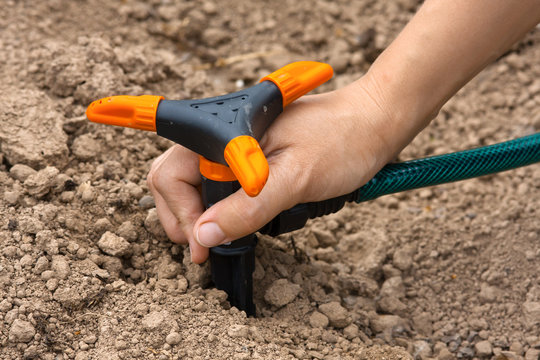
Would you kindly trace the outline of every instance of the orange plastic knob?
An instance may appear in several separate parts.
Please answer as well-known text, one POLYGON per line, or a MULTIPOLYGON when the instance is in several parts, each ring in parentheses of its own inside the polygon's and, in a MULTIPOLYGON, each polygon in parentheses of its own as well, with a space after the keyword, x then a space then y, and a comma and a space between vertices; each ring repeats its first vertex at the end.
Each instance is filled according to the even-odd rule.
POLYGON ((148 95, 136 96, 113 96, 94 101, 87 107, 86 114, 90 121, 100 123, 133 128, 150 131, 156 131, 156 113, 159 102, 164 98, 161 96, 148 95))
POLYGON ((257 141, 252 136, 242 135, 231 140, 227 145, 224 152, 224 156, 227 163, 242 187, 247 194, 252 197, 257 196, 262 190, 268 178, 269 172, 269 167, 265 156, 257 141))
POLYGON ((284 107, 300 97, 308 93, 320 85, 332 78, 333 74, 333 70, 330 65, 323 63, 311 61, 299 61, 287 65, 265 77, 261 81, 271 80, 280 90, 282 94, 284 107))

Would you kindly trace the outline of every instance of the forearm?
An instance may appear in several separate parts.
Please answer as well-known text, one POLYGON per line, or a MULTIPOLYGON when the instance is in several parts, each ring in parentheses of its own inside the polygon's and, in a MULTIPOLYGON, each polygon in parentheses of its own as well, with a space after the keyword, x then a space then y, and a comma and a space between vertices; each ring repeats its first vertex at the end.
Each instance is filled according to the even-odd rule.
POLYGON ((392 152, 399 152, 424 127, 435 117, 442 105, 483 68, 502 54, 514 43, 520 39, 540 21, 540 1, 536 0, 456 0, 450 1, 428 0, 395 40, 378 58, 364 77, 350 87, 360 86, 369 88, 381 108, 388 113, 389 124, 381 124, 383 140, 397 147, 392 152))

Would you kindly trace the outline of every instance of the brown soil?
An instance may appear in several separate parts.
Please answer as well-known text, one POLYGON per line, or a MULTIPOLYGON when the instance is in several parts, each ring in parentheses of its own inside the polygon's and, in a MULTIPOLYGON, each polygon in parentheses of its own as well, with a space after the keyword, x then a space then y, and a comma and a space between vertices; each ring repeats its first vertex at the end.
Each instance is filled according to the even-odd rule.
MULTIPOLYGON (((83 112, 90 101, 107 95, 154 93, 177 99, 217 95, 252 84, 262 76, 295 59, 329 61, 337 76, 320 90, 329 90, 357 79, 411 17, 418 1, 285 1, 220 2, 215 0, 174 2, 158 0, 21 1, 5 0, 0 25, 0 65, 2 104, 0 108, 0 190, 0 358, 5 359, 364 359, 457 358, 538 359, 540 352, 540 213, 540 169, 538 165, 469 181, 389 196, 361 205, 352 205, 334 215, 315 220, 298 232, 276 238, 263 237, 257 249, 256 286, 257 319, 227 305, 224 293, 211 288, 207 267, 190 264, 188 250, 168 242, 158 222, 145 180, 151 161, 172 144, 152 134, 88 123, 83 112)), ((540 33, 538 29, 487 69, 446 105, 440 115, 399 157, 405 159, 448 152, 496 142, 540 131, 540 33)))

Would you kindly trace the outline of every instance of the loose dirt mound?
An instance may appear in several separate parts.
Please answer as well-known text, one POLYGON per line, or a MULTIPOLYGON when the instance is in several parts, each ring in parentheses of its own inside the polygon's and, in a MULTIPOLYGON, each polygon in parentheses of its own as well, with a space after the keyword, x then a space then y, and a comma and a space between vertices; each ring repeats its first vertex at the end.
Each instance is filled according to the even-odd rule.
MULTIPOLYGON (((314 221, 296 233, 275 238, 263 237, 257 249, 255 280, 258 318, 249 318, 227 303, 225 294, 210 287, 208 267, 190 263, 188 250, 168 242, 160 225, 144 178, 153 159, 172 144, 152 134, 90 124, 83 113, 90 100, 109 95, 154 93, 178 99, 216 95, 252 84, 264 75, 294 60, 321 60, 334 65, 337 76, 320 90, 336 88, 359 77, 414 13, 418 2, 333 1, 222 2, 106 1, 5 1, 0 22, 0 66, 2 102, 0 109, 0 215, 0 354, 2 359, 225 359, 400 359, 457 358, 538 359, 540 352, 540 220, 540 168, 536 165, 503 174, 391 196, 343 209, 340 213, 314 221)), ((540 34, 537 30, 485 71, 447 104, 435 121, 399 156, 403 159, 438 154, 501 141, 540 130, 540 34)))

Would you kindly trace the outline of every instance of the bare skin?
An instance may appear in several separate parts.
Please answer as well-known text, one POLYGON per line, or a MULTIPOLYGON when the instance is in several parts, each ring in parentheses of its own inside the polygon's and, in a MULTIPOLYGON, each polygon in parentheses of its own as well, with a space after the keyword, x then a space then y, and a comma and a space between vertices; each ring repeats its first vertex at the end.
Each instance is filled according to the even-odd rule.
POLYGON ((178 145, 171 148, 155 160, 148 176, 148 183, 155 199, 158 216, 169 238, 175 243, 189 243, 193 262, 202 263, 208 258, 208 248, 237 239, 258 230, 280 212, 298 203, 323 200, 350 192, 364 184, 399 153, 437 114, 444 103, 489 63, 493 61, 540 22, 540 0, 464 0, 446 1, 428 0, 396 39, 380 56, 364 76, 346 87, 324 94, 304 97, 289 106, 271 126, 260 142, 271 168, 267 184, 258 197, 250 198, 242 189, 204 211, 199 191, 200 179, 198 155, 178 145))

